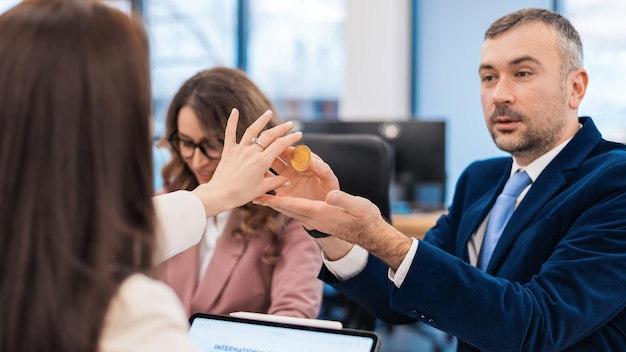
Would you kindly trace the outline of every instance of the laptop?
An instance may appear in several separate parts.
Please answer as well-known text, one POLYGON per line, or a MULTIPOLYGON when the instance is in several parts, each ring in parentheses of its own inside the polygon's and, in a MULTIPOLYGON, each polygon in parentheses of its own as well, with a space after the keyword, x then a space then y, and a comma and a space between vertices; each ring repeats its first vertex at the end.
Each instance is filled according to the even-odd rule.
MULTIPOLYGON (((320 324, 298 324, 287 317, 286 322, 282 322, 275 316, 268 320, 255 319, 238 315, 225 315, 197 313, 190 318, 191 327, 189 333, 189 338, 202 352, 225 351, 276 352, 317 352, 321 351, 330 352, 378 352, 380 347, 379 337, 375 332, 363 330, 345 329, 328 326, 322 320, 320 324)), ((315 321, 313 318, 306 321, 315 321)))

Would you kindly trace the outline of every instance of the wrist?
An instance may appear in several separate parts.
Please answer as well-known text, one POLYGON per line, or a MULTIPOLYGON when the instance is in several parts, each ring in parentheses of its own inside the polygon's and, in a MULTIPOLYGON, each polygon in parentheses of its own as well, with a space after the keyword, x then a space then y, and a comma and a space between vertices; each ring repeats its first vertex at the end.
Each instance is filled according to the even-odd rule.
POLYGON ((228 204, 227 201, 233 198, 231 194, 227 194, 226 189, 215 186, 210 182, 209 183, 201 184, 193 190, 191 192, 200 199, 204 207, 207 218, 214 216, 224 211, 231 209, 235 207, 228 204))

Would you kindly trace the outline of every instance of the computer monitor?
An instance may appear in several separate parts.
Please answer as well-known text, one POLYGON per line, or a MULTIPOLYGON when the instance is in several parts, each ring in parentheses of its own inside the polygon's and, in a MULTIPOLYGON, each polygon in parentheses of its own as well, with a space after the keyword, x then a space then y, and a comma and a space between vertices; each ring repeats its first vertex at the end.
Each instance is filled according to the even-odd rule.
POLYGON ((304 133, 353 133, 378 135, 388 142, 394 153, 394 175, 391 190, 391 194, 394 211, 440 209, 444 207, 446 182, 445 155, 445 120, 413 120, 402 121, 300 121, 300 130, 304 133), (411 209, 401 209, 405 204, 411 209))

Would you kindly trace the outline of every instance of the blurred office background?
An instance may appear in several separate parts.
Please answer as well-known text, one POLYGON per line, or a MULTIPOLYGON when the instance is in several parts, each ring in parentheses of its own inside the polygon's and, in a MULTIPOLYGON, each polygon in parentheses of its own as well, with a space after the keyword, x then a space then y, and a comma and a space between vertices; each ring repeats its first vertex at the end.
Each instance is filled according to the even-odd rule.
MULTIPOLYGON (((448 202, 455 182, 463 168, 473 160, 502 154, 493 144, 484 126, 479 98, 478 63, 484 30, 499 16, 524 7, 542 7, 559 11, 567 16, 580 31, 585 49, 585 65, 591 77, 588 92, 580 110, 581 115, 591 115, 607 139, 626 142, 626 84, 626 2, 622 0, 526 0, 510 1, 488 0, 473 1, 455 0, 306 0, 111 0, 107 2, 130 13, 132 9, 143 16, 151 42, 154 102, 155 138, 162 136, 165 111, 173 94, 184 80, 200 70, 219 65, 242 68, 273 101, 282 119, 359 121, 376 120, 444 119, 446 123, 446 193, 448 202)), ((161 186, 158 171, 168 154, 155 149, 155 187, 161 186)), ((17 0, 0 0, 0 12, 15 4, 17 0)))
MULTIPOLYGON (((459 173, 472 160, 502 154, 493 144, 484 126, 479 99, 478 62, 484 31, 493 20, 506 13, 525 7, 540 7, 554 9, 566 15, 580 31, 585 49, 585 65, 590 75, 590 84, 580 113, 592 116, 607 139, 626 142, 626 84, 626 2, 622 0, 526 0, 510 1, 488 0, 473 1, 455 0, 306 0, 108 0, 112 4, 129 13, 133 10, 143 15, 151 42, 154 102, 155 137, 161 137, 165 111, 173 94, 184 80, 200 70, 219 65, 242 68, 273 101, 283 119, 360 121, 375 120, 443 119, 446 123, 446 165, 448 198, 459 173)), ((0 0, 0 13, 19 1, 0 0)), ((155 163, 162 163, 167 154, 155 150, 155 163)))
MULTIPOLYGON (((484 31, 493 20, 506 13, 525 7, 543 7, 557 10, 568 16, 581 32, 585 49, 585 63, 591 78, 587 96, 581 108, 581 115, 592 115, 607 139, 626 141, 626 85, 626 23, 622 20, 626 14, 626 2, 618 0, 520 0, 515 2, 494 0, 469 1, 459 0, 422 1, 418 0, 184 0, 137 0, 130 3, 144 16, 152 47, 155 135, 160 137, 165 111, 173 94, 183 81, 199 70, 218 65, 242 68, 271 97, 283 119, 360 121, 375 120, 442 119, 446 121, 446 195, 450 197, 452 188, 462 169, 473 160, 502 154, 493 144, 484 126, 479 98, 478 63, 484 31)), ((155 162, 159 163, 168 156, 156 151, 155 162)))
MULTIPOLYGON (((606 139, 626 142, 626 23, 626 2, 622 0, 524 0, 512 1, 490 0, 306 0, 116 0, 108 2, 130 14, 133 10, 143 16, 151 42, 154 102, 155 140, 163 133, 163 119, 171 97, 184 80, 201 70, 219 65, 242 68, 274 102, 282 118, 303 121, 405 121, 414 119, 443 120, 446 124, 445 137, 446 203, 461 170, 474 159, 503 155, 493 144, 484 126, 479 97, 478 63, 484 32, 492 21, 508 12, 527 7, 541 7, 559 11, 568 17, 580 31, 585 51, 585 64, 590 76, 590 85, 579 113, 592 116, 606 139)), ((380 331, 384 338, 383 351, 446 351, 453 348, 455 341, 442 334, 409 326, 380 331)), ((155 187, 160 187, 159 168, 169 158, 166 152, 155 147, 155 187)), ((16 0, 0 0, 0 13, 15 4, 16 0)))

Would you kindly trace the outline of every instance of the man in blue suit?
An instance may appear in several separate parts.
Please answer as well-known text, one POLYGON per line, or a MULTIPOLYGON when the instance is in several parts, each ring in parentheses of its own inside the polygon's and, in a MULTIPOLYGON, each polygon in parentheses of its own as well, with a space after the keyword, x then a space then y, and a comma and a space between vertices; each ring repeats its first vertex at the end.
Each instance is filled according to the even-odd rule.
POLYGON ((393 323, 406 323, 420 320, 457 337, 460 351, 624 351, 626 346, 626 149, 624 145, 603 140, 590 117, 578 118, 578 108, 585 94, 589 76, 582 66, 582 45, 578 34, 569 21, 556 13, 540 9, 526 9, 504 16, 493 23, 486 33, 480 63, 481 99, 486 123, 496 145, 513 156, 474 162, 459 177, 451 207, 422 240, 408 238, 384 221, 376 207, 369 201, 340 192, 336 180, 327 165, 319 161, 312 163, 310 182, 298 181, 291 188, 297 187, 301 198, 294 197, 296 190, 288 189, 292 196, 264 196, 255 200, 301 221, 316 237, 325 254, 325 264, 320 277, 365 306, 381 319, 393 323), (530 186, 522 185, 515 209, 491 252, 483 247, 483 241, 490 229, 497 199, 509 177, 518 171, 524 171, 529 177, 530 186))

